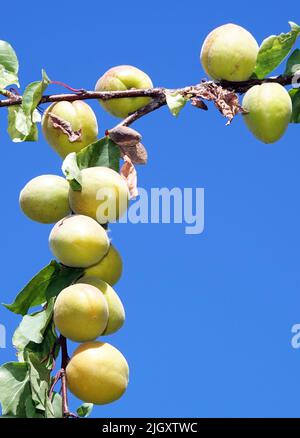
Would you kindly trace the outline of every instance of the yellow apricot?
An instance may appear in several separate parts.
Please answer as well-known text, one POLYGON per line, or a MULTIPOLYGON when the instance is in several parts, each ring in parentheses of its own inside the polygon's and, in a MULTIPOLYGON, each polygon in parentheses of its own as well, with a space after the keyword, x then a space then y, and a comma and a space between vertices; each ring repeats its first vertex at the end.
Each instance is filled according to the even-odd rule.
POLYGON ((123 268, 123 264, 122 259, 119 253, 113 245, 111 244, 108 252, 102 260, 98 263, 90 267, 85 270, 85 276, 92 277, 96 277, 106 282, 112 286, 118 282, 122 274, 123 268))
POLYGON ((81 172, 81 181, 82 191, 75 191, 70 188, 69 198, 71 209, 78 214, 88 215, 100 223, 114 222, 126 212, 128 205, 129 193, 127 185, 123 178, 115 171, 109 168, 100 166, 96 167, 85 168, 81 172))
POLYGON ((123 355, 114 347, 111 344, 95 341, 82 344, 75 350, 69 363, 66 369, 68 387, 73 394, 81 400, 85 402, 97 404, 105 404, 110 403, 120 398, 124 393, 128 385, 129 377, 129 370, 127 362, 123 355))
POLYGON ((102 333, 102 335, 108 335, 114 333, 120 329, 123 325, 125 320, 125 311, 122 303, 119 297, 112 287, 106 282, 95 277, 90 277, 85 275, 80 278, 79 282, 88 284, 93 286, 97 288, 101 291, 105 298, 108 306, 108 321, 105 329, 102 333))
POLYGON ((54 323, 56 327, 62 335, 71 340, 77 342, 93 341, 102 334, 107 326, 108 322, 108 307, 107 302, 103 294, 94 285, 76 283, 62 290, 57 297, 54 308, 54 323))
POLYGON ((50 247, 55 257, 63 264, 70 267, 79 267, 86 268, 99 262, 106 254, 109 248, 109 240, 106 232, 103 227, 90 217, 81 215, 73 215, 65 218, 58 222, 53 228, 50 234, 49 239, 50 247))

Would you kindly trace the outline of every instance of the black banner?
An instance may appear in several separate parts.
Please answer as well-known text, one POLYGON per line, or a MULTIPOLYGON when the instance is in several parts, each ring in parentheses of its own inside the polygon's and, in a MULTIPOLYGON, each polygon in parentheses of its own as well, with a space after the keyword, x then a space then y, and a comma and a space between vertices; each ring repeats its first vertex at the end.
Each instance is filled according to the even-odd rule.
POLYGON ((229 432, 234 435, 241 437, 240 433, 247 430, 249 432, 257 430, 266 431, 282 431, 299 433, 300 429, 300 419, 233 419, 169 418, 159 418, 154 419, 150 418, 119 418, 105 419, 101 418, 85 419, 51 419, 47 420, 43 419, 8 419, 2 418, 0 422, 0 429, 2 437, 5 430, 10 433, 16 430, 44 432, 72 430, 79 433, 84 432, 95 432, 101 434, 102 438, 109 434, 120 434, 124 436, 133 437, 142 435, 156 436, 173 433, 179 433, 183 435, 196 435, 202 432, 210 432, 214 434, 217 432, 229 432))

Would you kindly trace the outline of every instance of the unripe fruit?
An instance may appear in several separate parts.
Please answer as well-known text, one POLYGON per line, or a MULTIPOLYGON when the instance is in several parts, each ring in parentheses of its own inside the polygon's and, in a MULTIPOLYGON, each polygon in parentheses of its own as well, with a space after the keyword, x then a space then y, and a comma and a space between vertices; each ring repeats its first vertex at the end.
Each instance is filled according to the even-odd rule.
POLYGON ((82 344, 75 350, 71 359, 67 366, 66 371, 68 387, 73 394, 81 400, 85 402, 97 404, 105 404, 110 403, 120 398, 127 388, 129 379, 129 368, 126 360, 119 350, 109 344, 95 341, 82 344))
POLYGON ((22 211, 31 219, 38 222, 48 224, 56 222, 70 213, 70 209, 68 196, 69 190, 69 185, 65 178, 54 175, 43 175, 34 178, 27 183, 20 193, 20 196, 19 200, 22 211))
POLYGON ((203 68, 210 77, 215 80, 240 81, 247 80, 253 72, 255 66, 259 48, 257 42, 247 30, 235 24, 226 24, 214 29, 206 38, 202 47, 200 57, 203 68))
POLYGON ((69 199, 72 211, 92 217, 102 224, 109 222, 113 222, 124 214, 128 206, 129 193, 127 185, 125 181, 118 173, 111 169, 106 167, 92 167, 81 170, 81 174, 82 179, 81 181, 82 191, 74 191, 70 189, 69 199))
POLYGON ((85 268, 94 265, 102 259, 108 251, 109 247, 109 240, 106 232, 103 227, 90 217, 79 215, 73 215, 65 218, 57 223, 53 228, 50 234, 49 239, 50 247, 55 257, 63 264, 70 267, 80 267, 85 268))
POLYGON ((94 340, 102 334, 107 326, 108 322, 108 305, 104 296, 97 287, 89 284, 82 284, 78 283, 70 286, 61 291, 56 300, 54 308, 54 324, 63 336, 75 342, 82 342, 94 340))
MULTIPOLYGON (((134 89, 144 89, 153 87, 152 81, 148 75, 139 69, 135 67, 127 65, 122 65, 111 68, 97 81, 95 88, 96 91, 118 91, 134 89)), ((151 100, 149 97, 136 97, 130 98, 113 99, 105 101, 103 100, 99 100, 104 109, 113 115, 119 118, 125 118, 131 113, 148 104, 151 100)))
POLYGON ((290 96, 284 87, 277 83, 262 83, 264 84, 254 86, 248 90, 243 99, 242 106, 248 113, 243 116, 248 127, 255 136, 257 138, 265 143, 273 143, 280 139, 286 130, 290 120, 292 112, 292 104, 290 96))
POLYGON ((52 104, 45 112, 42 121, 42 130, 46 140, 56 151, 64 159, 70 152, 78 152, 83 148, 97 140, 98 130, 97 120, 93 111, 89 105, 82 101, 76 101, 72 102, 63 101, 52 104), (56 123, 60 120, 67 122, 67 126, 63 127, 62 123, 56 123), (60 119, 51 118, 51 114, 60 119))
POLYGON ((102 292, 106 300, 108 307, 108 322, 106 327, 102 334, 103 335, 108 335, 114 333, 120 329, 123 325, 125 320, 125 311, 122 303, 118 295, 110 285, 103 281, 98 278, 94 277, 83 276, 79 281, 81 283, 85 283, 93 286, 97 288, 102 292))
POLYGON ((108 252, 105 256, 100 262, 95 265, 90 267, 85 270, 85 276, 92 277, 96 277, 106 282, 112 286, 118 282, 122 274, 123 268, 123 264, 122 259, 119 253, 113 245, 111 244, 108 252))

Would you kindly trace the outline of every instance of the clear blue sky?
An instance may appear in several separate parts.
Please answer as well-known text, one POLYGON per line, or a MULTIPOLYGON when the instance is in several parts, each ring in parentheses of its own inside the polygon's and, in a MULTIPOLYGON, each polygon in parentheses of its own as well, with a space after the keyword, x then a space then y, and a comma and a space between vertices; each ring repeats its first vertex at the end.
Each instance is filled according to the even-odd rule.
MULTIPOLYGON (((122 351, 130 363, 131 379, 127 394, 115 404, 95 408, 93 415, 100 417, 177 417, 300 416, 299 392, 300 350, 291 349, 291 325, 300 322, 300 196, 300 126, 291 126, 283 139, 273 145, 260 144, 246 129, 241 118, 235 119, 231 127, 225 127, 225 121, 213 107, 206 113, 187 106, 177 120, 164 108, 135 124, 142 133, 149 153, 149 165, 139 168, 139 184, 144 187, 205 187, 205 232, 197 236, 185 236, 182 225, 113 225, 111 237, 123 256, 125 268, 123 277, 116 287, 126 307, 127 317, 124 329, 107 339, 122 351)), ((157 86, 176 87, 195 83, 205 76, 198 59, 201 45, 208 32, 216 26, 230 22, 242 25, 254 34, 259 43, 266 36, 288 30, 288 20, 300 21, 294 8, 278 8, 272 1, 259 2, 255 0, 245 9, 240 1, 204 3, 198 1, 172 2, 116 1, 112 3, 87 0, 81 3, 62 1, 41 5, 39 1, 17 2, 8 20, 2 20, 0 37, 13 45, 20 59, 20 79, 23 87, 29 82, 40 78, 41 68, 45 68, 51 79, 67 82, 75 87, 93 88, 96 81, 108 68, 120 64, 132 64, 147 72, 157 86)), ((10 302, 25 283, 49 261, 48 236, 51 227, 32 222, 21 214, 18 204, 19 191, 31 177, 47 173, 60 173, 60 160, 40 135, 38 143, 12 144, 6 133, 6 110, 2 108, 0 117, 2 191, 1 240, 2 256, 1 301, 10 302)), ((0 349, 0 362, 14 360, 14 352, 9 340, 20 318, 0 308, 0 322, 6 325, 8 349, 0 349)), ((102 133, 117 122, 93 102, 102 133)), ((72 399, 72 407, 80 404, 72 399)), ((52 91, 64 91, 53 86, 52 91)))

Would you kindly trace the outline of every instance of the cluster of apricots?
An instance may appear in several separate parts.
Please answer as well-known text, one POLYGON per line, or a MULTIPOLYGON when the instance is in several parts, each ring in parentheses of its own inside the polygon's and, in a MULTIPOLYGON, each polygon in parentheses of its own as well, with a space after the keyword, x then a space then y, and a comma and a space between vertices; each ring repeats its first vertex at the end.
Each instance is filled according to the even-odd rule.
MULTIPOLYGON (((122 327, 125 319, 124 307, 113 287, 122 275, 122 258, 111 242, 103 225, 115 221, 125 213, 128 206, 129 192, 125 180, 114 170, 104 167, 91 167, 81 170, 81 191, 74 191, 65 178, 54 175, 44 175, 36 177, 26 184, 20 194, 20 207, 31 220, 46 224, 56 223, 49 236, 50 248, 55 257, 65 266, 84 268, 84 275, 78 282, 61 291, 56 300, 54 310, 54 323, 59 332, 68 339, 81 343, 72 356, 66 370, 69 389, 81 400, 98 404, 108 403, 120 398, 127 388, 129 373, 128 365, 123 355, 109 343, 97 341, 98 337, 114 333, 122 327), (103 189, 105 194, 99 197, 98 192, 103 189)), ((259 48, 253 36, 239 25, 227 24, 212 31, 205 40, 201 52, 201 62, 206 73, 215 81, 223 80, 235 82, 248 80, 253 73, 259 48)), ((98 128, 96 116, 90 106, 84 102, 78 100, 73 102, 63 101, 52 104, 45 112, 42 121, 42 130, 46 140, 63 159, 72 152, 77 152, 97 140, 98 128), (73 138, 56 121, 63 120, 77 136, 73 138)), ((282 136, 288 125, 291 115, 291 100, 285 88, 275 83, 263 83, 249 89, 243 98, 244 121, 256 137, 266 143, 273 143, 282 136)), ((144 72, 132 66, 122 65, 109 70, 97 81, 96 91, 106 91, 153 88, 151 80, 144 72)), ((136 97, 99 101, 104 109, 116 117, 123 118, 149 103, 150 97, 136 97)))

